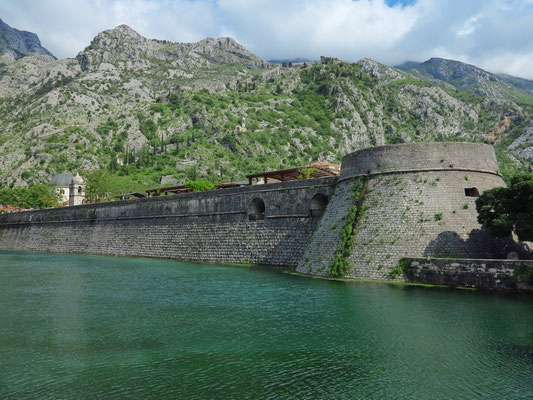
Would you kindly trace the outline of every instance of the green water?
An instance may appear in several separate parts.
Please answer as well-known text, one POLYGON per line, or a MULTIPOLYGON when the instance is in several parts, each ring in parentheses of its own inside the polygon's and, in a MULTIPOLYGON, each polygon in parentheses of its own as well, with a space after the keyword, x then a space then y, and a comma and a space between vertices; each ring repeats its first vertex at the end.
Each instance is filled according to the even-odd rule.
POLYGON ((208 265, 195 265, 161 260, 0 252, 0 399, 40 399, 117 398, 162 399, 166 398, 249 399, 317 398, 322 399, 533 399, 533 298, 524 296, 498 296, 464 291, 372 284, 347 284, 296 277, 267 270, 208 265))

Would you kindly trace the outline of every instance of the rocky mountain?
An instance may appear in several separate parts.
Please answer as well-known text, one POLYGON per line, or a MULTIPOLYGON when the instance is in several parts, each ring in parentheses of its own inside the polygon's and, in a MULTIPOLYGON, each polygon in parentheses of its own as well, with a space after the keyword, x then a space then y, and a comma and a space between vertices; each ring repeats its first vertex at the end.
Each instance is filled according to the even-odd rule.
POLYGON ((2 58, 9 58, 18 59, 28 55, 32 55, 36 54, 47 55, 53 57, 51 53, 41 45, 40 41, 37 35, 33 33, 19 30, 12 28, 0 19, 0 63, 2 58))
POLYGON ((314 161, 338 162, 348 152, 375 145, 419 141, 482 141, 494 144, 504 173, 528 168, 533 156, 528 127, 533 115, 533 97, 520 90, 522 98, 514 98, 495 90, 488 91, 482 96, 439 80, 389 67, 367 58, 353 64, 323 56, 320 63, 295 64, 292 68, 267 63, 230 38, 209 38, 196 43, 175 43, 144 38, 129 27, 123 25, 97 35, 90 44, 73 59, 56 60, 46 55, 25 56, 0 67, 0 185, 21 186, 49 181, 50 177, 64 170, 86 172, 102 168, 110 171, 129 185, 155 186, 161 182, 182 182, 187 179, 240 180, 247 173, 302 165, 314 161))
POLYGON ((533 95, 533 80, 530 80, 512 76, 507 74, 499 73, 501 74, 496 74, 499 78, 515 87, 524 91, 531 95, 533 95))
POLYGON ((519 86, 520 78, 510 79, 514 77, 505 78, 489 72, 475 66, 457 61, 440 58, 432 58, 422 63, 409 61, 397 67, 397 68, 419 77, 426 78, 437 84, 447 84, 459 89, 467 91, 483 97, 502 98, 520 102, 525 101, 529 101, 529 99, 524 97, 524 87, 519 86))

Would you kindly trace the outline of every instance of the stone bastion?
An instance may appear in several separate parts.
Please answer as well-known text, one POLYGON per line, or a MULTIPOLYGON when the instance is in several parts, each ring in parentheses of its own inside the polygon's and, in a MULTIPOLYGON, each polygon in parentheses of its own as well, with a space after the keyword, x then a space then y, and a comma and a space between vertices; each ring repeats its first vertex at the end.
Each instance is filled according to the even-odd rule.
POLYGON ((516 251, 523 257, 529 257, 527 247, 510 239, 502 240, 491 237, 478 223, 474 200, 485 190, 506 185, 498 171, 498 166, 493 148, 485 144, 445 142, 392 145, 366 149, 349 154, 343 158, 340 176, 335 187, 335 193, 315 231, 312 239, 297 268, 300 273, 328 276, 333 260, 345 241, 342 232, 348 222, 347 217, 357 195, 359 199, 357 218, 349 250, 344 253, 348 267, 347 278, 378 280, 403 279, 402 273, 395 277, 393 272, 403 257, 440 257, 489 259, 506 257, 509 252, 516 251), (361 181, 361 188, 357 194, 356 181, 361 181))
POLYGON ((0 215, 0 249, 133 256, 159 257, 201 262, 265 264, 291 267, 304 274, 329 276, 332 262, 340 257, 348 267, 345 276, 350 278, 376 280, 404 279, 402 273, 396 276, 393 271, 403 257, 443 257, 504 258, 509 251, 517 251, 523 259, 528 257, 528 249, 524 244, 492 238, 477 222, 475 199, 483 190, 504 185, 492 147, 488 145, 467 143, 419 143, 377 147, 358 151, 343 157, 340 177, 292 181, 142 199, 0 215), (348 244, 344 231, 349 222, 354 229, 348 244), (355 205, 358 211, 351 222, 355 205))

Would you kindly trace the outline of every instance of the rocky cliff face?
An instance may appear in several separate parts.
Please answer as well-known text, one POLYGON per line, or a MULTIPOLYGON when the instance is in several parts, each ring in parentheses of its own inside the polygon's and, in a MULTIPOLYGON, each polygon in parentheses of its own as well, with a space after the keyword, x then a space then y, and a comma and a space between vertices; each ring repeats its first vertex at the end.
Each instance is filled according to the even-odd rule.
MULTIPOLYGON (((533 113, 533 97, 515 88, 520 98, 491 88, 483 97, 441 81, 389 67, 367 58, 353 64, 325 57, 323 63, 298 64, 290 68, 267 63, 230 38, 209 38, 196 43, 175 43, 144 38, 127 25, 100 33, 75 59, 56 60, 47 55, 26 56, 0 67, 0 183, 11 186, 48 182, 50 177, 65 170, 87 171, 102 168, 111 169, 116 174, 153 186, 164 176, 181 181, 189 179, 235 180, 250 172, 302 165, 314 161, 339 161, 344 154, 363 148, 390 143, 454 140, 487 142, 487 132, 497 132, 497 151, 504 170, 527 169, 529 141, 521 142, 520 152, 510 153, 509 145, 523 135, 533 113), (235 131, 244 116, 246 120, 246 131, 235 131)), ((452 72, 455 64, 449 64, 438 76, 465 79, 464 67, 452 72)))
POLYGON ((24 31, 20 31, 9 26, 0 19, 0 54, 7 55, 15 59, 18 59, 28 55, 33 55, 37 54, 44 55, 53 56, 48 50, 41 46, 40 40, 36 34, 24 31))

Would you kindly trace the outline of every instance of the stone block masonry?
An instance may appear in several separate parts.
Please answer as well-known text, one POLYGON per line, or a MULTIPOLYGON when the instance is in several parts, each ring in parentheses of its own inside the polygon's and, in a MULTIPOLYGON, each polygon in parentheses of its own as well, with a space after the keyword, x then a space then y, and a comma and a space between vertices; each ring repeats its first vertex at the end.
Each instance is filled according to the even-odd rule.
POLYGON ((525 243, 515 243, 511 238, 504 240, 492 238, 478 223, 474 199, 485 190, 503 185, 492 146, 469 143, 417 143, 365 149, 348 155, 343 159, 340 177, 286 182, 91 205, 0 215, 0 249, 157 257, 204 262, 250 263, 294 267, 303 274, 329 276, 331 263, 337 250, 342 245, 340 255, 346 278, 373 280, 405 280, 408 276, 392 274, 402 258, 451 257, 486 259, 505 258, 509 252, 516 252, 520 259, 531 259, 531 251, 525 243), (358 193, 359 199, 356 229, 350 239, 343 238, 342 231, 350 222, 349 214, 355 202, 355 182, 363 178, 365 188, 358 193), (329 200, 323 213, 310 211, 318 204, 325 205, 325 197, 329 200))
POLYGON ((330 197, 335 179, 326 178, 247 187, 224 189, 214 191, 63 208, 5 215, 0 216, 0 249, 130 256, 157 257, 206 262, 248 263, 287 266, 296 266, 312 234, 319 218, 310 216, 311 199, 318 193, 330 197), (250 208, 255 199, 260 199, 265 205, 264 219, 250 220, 249 215, 255 211, 250 208))
POLYGON ((342 160, 341 175, 333 197, 328 206, 298 267, 299 272, 327 276, 334 252, 341 242, 341 232, 346 223, 346 217, 355 200, 350 189, 356 178, 365 177, 367 185, 363 201, 364 210, 357 226, 352 249, 348 262, 351 268, 344 277, 367 280, 406 280, 402 274, 393 278, 392 272, 403 257, 442 256, 482 258, 505 258, 509 252, 516 251, 523 258, 530 258, 531 254, 526 245, 516 243, 510 239, 504 240, 493 238, 478 224, 475 203, 476 197, 485 190, 506 185, 497 171, 497 164, 493 149, 487 145, 467 143, 419 143, 406 145, 386 146, 363 150, 348 155, 342 160))
POLYGON ((335 188, 335 192, 326 209, 308 245, 305 253, 298 263, 297 270, 300 273, 324 276, 328 275, 329 268, 336 250, 341 245, 341 232, 346 222, 346 217, 350 208, 353 204, 352 181, 345 181, 338 184, 335 188))
POLYGON ((464 259, 408 258, 404 260, 406 267, 405 274, 411 282, 426 283, 456 287, 472 287, 486 290, 517 291, 533 292, 533 261, 464 259))

